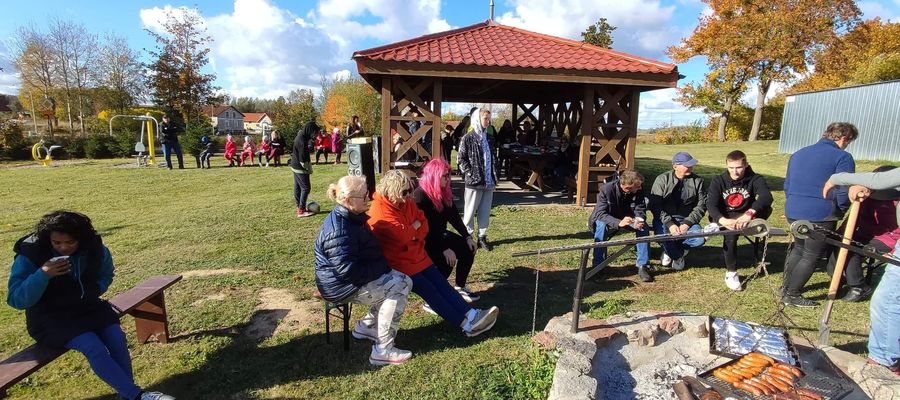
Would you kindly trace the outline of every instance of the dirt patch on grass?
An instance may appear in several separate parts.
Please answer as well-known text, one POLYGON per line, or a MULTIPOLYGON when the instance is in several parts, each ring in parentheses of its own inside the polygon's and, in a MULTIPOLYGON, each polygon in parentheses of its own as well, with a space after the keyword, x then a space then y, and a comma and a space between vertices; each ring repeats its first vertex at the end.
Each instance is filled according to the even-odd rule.
POLYGON ((224 268, 223 269, 201 270, 196 270, 186 271, 181 273, 184 278, 199 278, 222 275, 231 274, 252 274, 254 275, 259 273, 259 271, 242 270, 238 269, 224 268))
POLYGON ((260 291, 260 303, 257 308, 247 327, 243 332, 245 336, 253 340, 261 340, 285 332, 298 332, 319 323, 321 318, 320 307, 320 301, 313 300, 297 301, 295 295, 286 289, 265 288, 260 291))
POLYGON ((193 306, 197 306, 209 301, 219 301, 223 300, 228 296, 224 293, 218 293, 210 295, 209 295, 202 298, 196 301, 191 304, 193 306))

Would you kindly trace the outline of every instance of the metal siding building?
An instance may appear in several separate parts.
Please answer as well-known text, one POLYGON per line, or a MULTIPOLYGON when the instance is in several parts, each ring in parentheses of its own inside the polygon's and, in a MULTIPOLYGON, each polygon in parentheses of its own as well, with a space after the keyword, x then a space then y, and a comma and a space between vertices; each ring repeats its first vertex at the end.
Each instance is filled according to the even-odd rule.
POLYGON ((792 153, 819 140, 827 125, 832 122, 850 122, 856 126, 861 136, 846 149, 858 160, 877 160, 900 161, 900 80, 872 84, 824 90, 793 95, 786 98, 782 124, 779 153, 792 153))

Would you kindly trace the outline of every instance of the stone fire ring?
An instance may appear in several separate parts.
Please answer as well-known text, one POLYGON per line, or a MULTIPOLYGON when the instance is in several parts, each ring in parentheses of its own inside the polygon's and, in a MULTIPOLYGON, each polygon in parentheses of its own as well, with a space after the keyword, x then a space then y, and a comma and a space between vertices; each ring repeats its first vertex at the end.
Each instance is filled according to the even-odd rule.
MULTIPOLYGON (((639 399, 676 399, 670 386, 682 375, 696 375, 728 360, 708 353, 707 316, 680 312, 638 312, 612 316, 604 320, 581 319, 578 334, 570 334, 571 313, 550 319, 545 329, 534 336, 533 340, 545 348, 556 349, 559 355, 549 396, 550 400, 639 399)), ((900 398, 900 380, 885 368, 865 364, 866 360, 853 354, 831 347, 824 348, 824 353, 830 363, 823 360, 811 345, 793 340, 799 351, 803 370, 810 371, 824 369, 827 364, 833 364, 858 386, 844 400, 900 398)))

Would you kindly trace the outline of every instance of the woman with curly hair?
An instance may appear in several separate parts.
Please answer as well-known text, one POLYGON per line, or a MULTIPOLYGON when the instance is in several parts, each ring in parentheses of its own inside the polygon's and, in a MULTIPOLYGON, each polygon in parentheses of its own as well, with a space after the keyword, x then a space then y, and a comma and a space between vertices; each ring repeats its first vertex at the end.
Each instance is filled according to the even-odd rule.
POLYGON ((496 306, 486 309, 473 309, 450 285, 431 260, 425 250, 425 239, 429 230, 428 221, 409 196, 412 191, 412 183, 400 170, 392 170, 385 173, 376 188, 369 214, 368 225, 380 243, 389 266, 409 276, 413 283, 412 291, 421 296, 430 307, 441 317, 455 326, 459 326, 467 336, 474 337, 492 328, 500 311, 496 306))
POLYGON ((144 391, 135 384, 130 357, 118 317, 109 302, 100 298, 107 290, 115 274, 111 255, 86 215, 68 211, 55 211, 42 217, 37 224, 34 232, 20 239, 14 246, 15 257, 9 279, 7 303, 17 309, 25 310, 28 333, 40 344, 49 347, 73 349, 85 355, 94 373, 116 391, 122 399, 166 400, 175 398, 161 393, 144 391))

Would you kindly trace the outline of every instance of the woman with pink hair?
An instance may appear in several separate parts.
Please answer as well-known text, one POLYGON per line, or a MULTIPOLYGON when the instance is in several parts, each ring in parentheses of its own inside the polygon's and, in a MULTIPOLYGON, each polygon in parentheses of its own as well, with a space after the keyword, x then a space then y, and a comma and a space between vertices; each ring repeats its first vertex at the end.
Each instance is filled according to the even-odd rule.
POLYGON ((429 230, 424 242, 426 252, 440 272, 448 279, 455 266, 456 270, 455 289, 467 303, 475 301, 480 298, 465 287, 473 262, 477 247, 461 218, 459 211, 453 201, 450 182, 450 166, 442 157, 427 162, 422 171, 418 187, 412 192, 412 197, 427 219, 429 230), (459 234, 448 231, 448 224, 452 225, 459 234))

